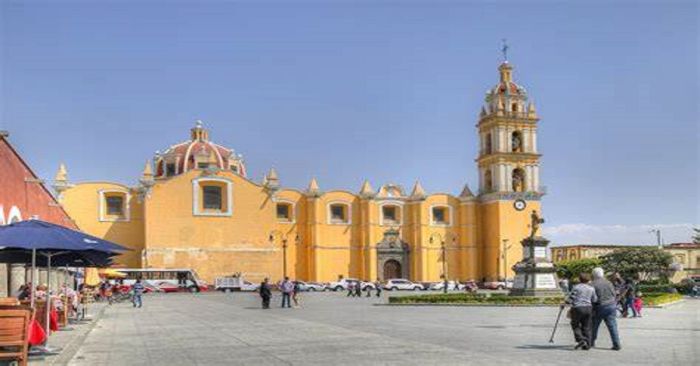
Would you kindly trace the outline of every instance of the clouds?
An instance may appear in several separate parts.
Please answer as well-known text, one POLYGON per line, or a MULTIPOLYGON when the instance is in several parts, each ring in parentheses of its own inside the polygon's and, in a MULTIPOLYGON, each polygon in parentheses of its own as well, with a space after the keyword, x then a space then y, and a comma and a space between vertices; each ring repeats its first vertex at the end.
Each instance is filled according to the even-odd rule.
POLYGON ((682 223, 658 225, 595 225, 580 223, 574 223, 547 227, 543 227, 543 234, 552 241, 553 245, 574 244, 616 244, 631 245, 656 244, 656 235, 650 232, 653 228, 661 230, 662 236, 662 242, 666 244, 677 242, 692 242, 693 227, 700 227, 698 224, 682 223))

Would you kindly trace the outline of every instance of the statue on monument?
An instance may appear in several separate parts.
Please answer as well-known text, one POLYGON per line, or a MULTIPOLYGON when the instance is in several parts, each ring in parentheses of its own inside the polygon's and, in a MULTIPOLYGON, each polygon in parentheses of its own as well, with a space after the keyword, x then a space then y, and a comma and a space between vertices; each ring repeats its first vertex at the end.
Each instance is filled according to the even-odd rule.
POLYGON ((535 238, 536 234, 539 229, 540 225, 544 223, 545 221, 544 219, 539 216, 535 210, 533 210, 531 214, 531 230, 530 239, 535 238))

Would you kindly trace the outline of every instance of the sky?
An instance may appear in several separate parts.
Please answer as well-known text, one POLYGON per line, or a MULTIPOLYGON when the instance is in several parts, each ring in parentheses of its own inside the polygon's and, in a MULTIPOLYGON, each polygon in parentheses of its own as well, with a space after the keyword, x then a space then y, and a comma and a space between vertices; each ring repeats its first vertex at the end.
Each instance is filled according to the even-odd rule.
POLYGON ((466 182, 476 190, 477 119, 486 90, 497 83, 502 39, 507 39, 515 80, 526 88, 540 115, 538 146, 542 156, 540 180, 549 193, 542 200, 546 234, 555 244, 580 243, 648 244, 656 241, 650 230, 660 228, 665 242, 689 242, 692 226, 700 226, 700 153, 698 3, 690 1, 600 2, 391 1, 203 1, 199 2, 115 1, 1 1, 0 6, 0 128, 10 132, 10 140, 41 178, 51 181, 60 162, 66 163, 71 181, 112 181, 135 184, 145 163, 157 151, 187 139, 195 120, 202 119, 213 140, 244 155, 250 176, 257 182, 270 167, 276 167, 284 186, 303 189, 314 176, 322 188, 358 190, 366 178, 375 186, 394 182, 409 190, 418 179, 428 192, 459 193, 466 182))

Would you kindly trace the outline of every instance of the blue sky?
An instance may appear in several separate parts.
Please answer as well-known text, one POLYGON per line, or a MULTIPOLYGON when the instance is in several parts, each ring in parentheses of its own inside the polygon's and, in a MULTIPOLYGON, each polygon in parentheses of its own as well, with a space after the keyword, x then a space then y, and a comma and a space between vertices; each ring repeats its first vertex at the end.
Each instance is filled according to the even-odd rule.
POLYGON ((323 189, 358 189, 365 178, 376 187, 389 181, 409 187, 418 179, 428 191, 458 193, 465 182, 478 187, 475 163, 477 140, 474 126, 486 90, 497 82, 501 39, 507 37, 516 80, 527 88, 542 118, 538 141, 543 156, 541 182, 549 188, 543 203, 548 235, 557 243, 584 242, 653 242, 649 229, 660 224, 667 242, 690 240, 689 226, 700 222, 699 166, 698 5, 693 2, 498 2, 196 2, 63 2, 1 1, 0 129, 10 130, 11 140, 42 178, 52 178, 59 163, 66 162, 72 181, 107 180, 133 184, 153 152, 185 139, 195 119, 203 119, 213 139, 245 155, 250 175, 257 179, 273 165, 279 171, 283 185, 303 189, 314 175, 323 189))

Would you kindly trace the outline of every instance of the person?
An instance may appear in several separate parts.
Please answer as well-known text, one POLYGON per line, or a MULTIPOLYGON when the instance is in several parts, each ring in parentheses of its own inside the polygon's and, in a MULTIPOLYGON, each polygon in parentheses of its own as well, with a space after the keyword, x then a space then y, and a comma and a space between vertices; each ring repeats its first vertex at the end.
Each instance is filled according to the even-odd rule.
POLYGON ((615 290, 616 298, 616 305, 619 309, 620 313, 622 314, 624 310, 624 302, 625 282, 620 274, 616 272, 612 275, 611 279, 613 286, 615 290))
POLYGON ((355 283, 355 296, 359 298, 363 297, 362 296, 362 284, 358 279, 355 283))
POLYGON ((107 300, 109 305, 112 305, 113 300, 113 296, 114 286, 110 285, 112 284, 107 283, 105 286, 105 288, 104 295, 107 300))
POLYGON ((569 292, 569 282, 567 278, 562 278, 559 282, 559 286, 560 288, 565 294, 569 292))
POLYGON ((132 285, 133 296, 132 300, 133 306, 134 307, 142 308, 142 296, 145 288, 141 282, 141 279, 137 279, 133 286, 132 285))
MULTIPOLYGON (((372 287, 372 286, 369 282, 365 288, 366 293, 366 297, 371 297, 372 287)), ((364 281, 367 282, 369 281, 364 281)))
POLYGON ((284 308, 291 308, 291 296, 294 289, 294 285, 289 279, 289 277, 285 277, 283 282, 281 283, 280 288, 282 292, 282 300, 281 307, 284 308))
POLYGON ((20 301, 29 299, 31 296, 32 285, 30 281, 28 284, 20 286, 19 290, 18 299, 20 301))
POLYGON ((354 281, 348 281, 347 285, 348 291, 346 297, 355 296, 355 292, 354 289, 355 285, 354 281))
POLYGON ((582 272, 579 276, 579 283, 575 285, 569 293, 566 299, 566 303, 571 305, 570 313, 572 330, 573 330, 575 339, 577 343, 575 349, 589 350, 591 343, 592 309, 593 303, 597 302, 597 296, 594 288, 589 284, 590 280, 590 275, 582 272))
POLYGON ((633 308, 635 312, 637 317, 642 317, 641 311, 643 305, 642 294, 639 290, 635 295, 634 301, 633 304, 633 308))
POLYGON ((300 285, 298 281, 294 281, 293 284, 294 284, 293 289, 292 295, 292 299, 294 303, 294 307, 297 308, 299 307, 299 302, 298 295, 301 290, 301 289, 300 285))
POLYGON ((262 308, 265 309, 269 309, 270 307, 271 291, 269 284, 269 278, 264 278, 264 279, 260 286, 259 291, 260 295, 262 299, 262 308))
POLYGON ((625 286, 624 294, 623 317, 627 317, 629 314, 629 310, 631 310, 633 314, 633 317, 637 317, 637 313, 633 305, 636 293, 636 286, 633 279, 629 278, 631 279, 627 279, 625 286))
POLYGON ((590 348, 594 347, 601 322, 604 321, 609 332, 612 343, 612 350, 620 350, 621 348, 616 320, 617 314, 617 301, 616 292, 613 284, 604 277, 604 270, 599 267, 595 267, 592 272, 593 281, 591 283, 595 291, 597 298, 593 305, 593 324, 590 348))
POLYGON ((79 303, 78 307, 77 314, 78 319, 83 320, 85 319, 87 310, 87 305, 89 301, 89 292, 87 288, 84 284, 80 284, 78 293, 79 299, 79 303))
POLYGON ((379 278, 377 278, 375 282, 376 293, 376 297, 380 298, 382 290, 382 286, 379 278))

